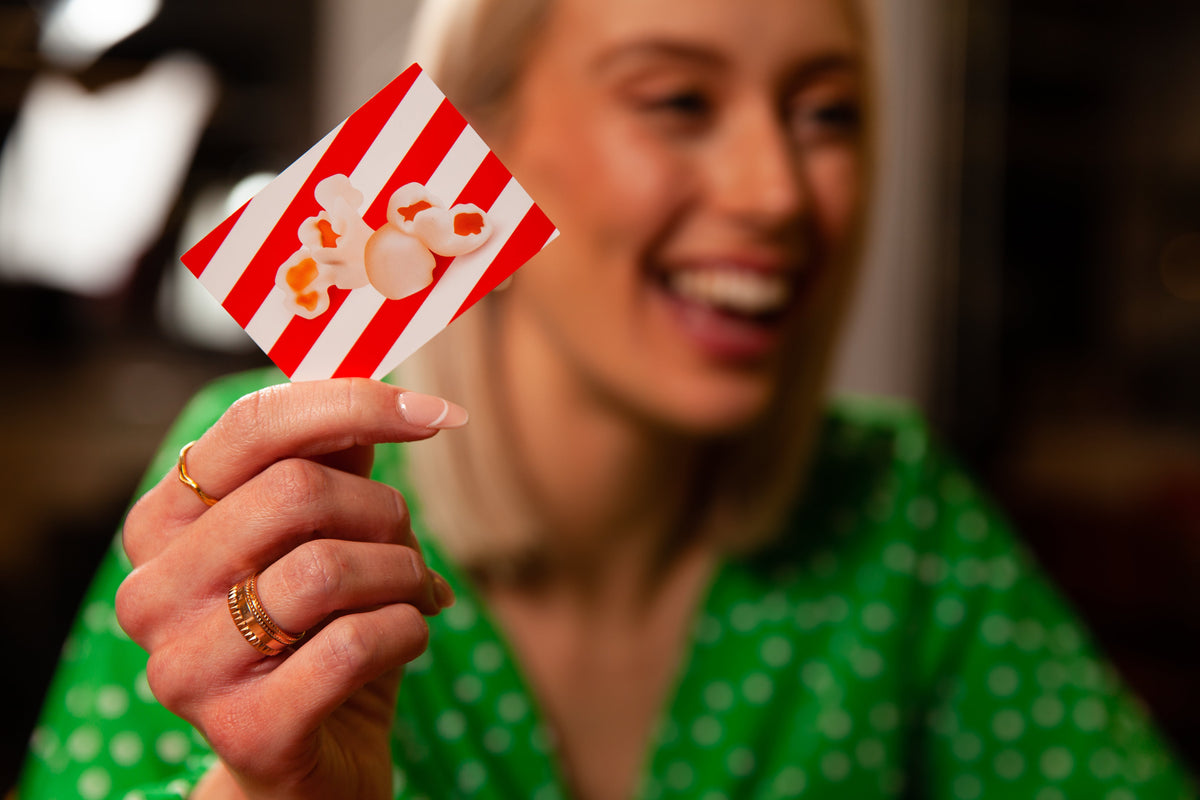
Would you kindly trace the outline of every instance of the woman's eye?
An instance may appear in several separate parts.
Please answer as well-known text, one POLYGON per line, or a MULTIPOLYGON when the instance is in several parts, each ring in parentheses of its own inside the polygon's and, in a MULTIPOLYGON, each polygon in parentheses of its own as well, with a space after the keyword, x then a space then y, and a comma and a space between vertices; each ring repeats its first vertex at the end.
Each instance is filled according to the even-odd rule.
POLYGON ((822 107, 816 110, 814 117, 823 124, 848 129, 856 129, 860 122, 860 112, 858 106, 852 103, 842 103, 822 107))
POLYGON ((714 102, 710 96, 701 91, 677 91, 653 95, 643 100, 640 104, 642 112, 651 123, 668 134, 679 135, 694 134, 703 129, 710 121, 714 112, 714 102))
POLYGON ((684 115, 700 116, 706 114, 710 109, 710 104, 707 98, 701 92, 680 92, 667 95, 655 101, 651 104, 660 110, 672 112, 684 115))
POLYGON ((847 101, 799 107, 794 113, 793 122, 797 139, 804 143, 818 143, 828 140, 839 140, 853 138, 858 135, 861 125, 861 110, 857 103, 847 101))

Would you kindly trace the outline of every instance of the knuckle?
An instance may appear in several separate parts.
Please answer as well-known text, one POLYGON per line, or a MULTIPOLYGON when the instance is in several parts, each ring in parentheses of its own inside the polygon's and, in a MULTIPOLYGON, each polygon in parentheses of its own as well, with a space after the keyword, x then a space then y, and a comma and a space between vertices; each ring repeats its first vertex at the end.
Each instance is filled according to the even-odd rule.
POLYGON ((321 648, 317 655, 317 660, 321 669, 326 672, 345 674, 355 674, 365 669, 372 661, 377 649, 358 618, 351 616, 341 618, 326 628, 320 640, 321 648))
MULTIPOLYGON (((339 400, 342 405, 341 411, 347 419, 359 423, 363 422, 368 414, 367 410, 378 407, 379 394, 382 384, 378 381, 360 377, 352 377, 344 380, 341 396, 339 400)), ((351 433, 344 445, 373 445, 373 438, 351 433)))
POLYGON ((222 416, 220 421, 221 425, 246 434, 257 430, 263 419, 263 392, 259 391, 245 395, 234 402, 222 416))
POLYGON ((359 377, 350 377, 344 383, 342 401, 349 412, 360 408, 372 389, 372 382, 367 379, 359 377))
POLYGON ((350 377, 345 380, 343 400, 347 410, 352 413, 357 413, 371 406, 378 401, 383 385, 378 381, 362 377, 350 377))
POLYGON ((285 508, 310 506, 322 499, 328 490, 328 477, 320 466, 313 462, 305 459, 289 459, 272 464, 264 474, 264 488, 273 503, 285 508))
POLYGON ((240 397, 229 407, 214 426, 222 431, 221 438, 233 452, 243 455, 253 451, 266 438, 270 438, 287 416, 285 408, 286 386, 270 386, 240 397))
POLYGON ((316 659, 318 667, 325 672, 347 676, 366 677, 388 666, 410 662, 423 653, 428 645, 430 634, 427 621, 417 608, 408 604, 396 604, 389 607, 386 617, 353 615, 340 618, 324 630, 320 639, 322 648, 316 659))
POLYGON ((384 486, 388 499, 392 507, 390 515, 395 521, 394 531, 398 541, 407 541, 411 539, 411 517, 408 503, 401 492, 390 486, 384 486))
POLYGON ((305 597, 317 595, 336 596, 342 587, 346 574, 347 566, 335 542, 328 540, 314 540, 300 545, 293 551, 294 557, 285 560, 282 566, 281 581, 286 591, 293 596, 305 597))
POLYGON ((132 563, 137 564, 145 536, 144 532, 148 527, 146 517, 149 517, 147 496, 143 496, 135 502, 126 515, 121 531, 122 541, 122 547, 132 563))
POLYGON ((133 566, 139 566, 151 556, 155 550, 155 539, 163 540, 164 532, 177 522, 169 517, 160 499, 160 492, 155 489, 139 498, 128 511, 122 523, 120 532, 122 548, 133 566))
POLYGON ((194 678, 179 668, 180 660, 165 647, 151 653, 147 662, 146 675, 148 685, 155 698, 167 709, 182 716, 190 694, 190 689, 195 683, 194 678))
POLYGON ((120 583, 115 596, 115 607, 117 619, 123 630, 136 642, 141 642, 146 638, 148 616, 144 610, 145 606, 140 585, 144 571, 135 569, 120 583))
POLYGON ((428 570, 421 555, 414 549, 410 547, 400 547, 398 553, 400 567, 406 579, 414 589, 420 589, 428 578, 428 570))

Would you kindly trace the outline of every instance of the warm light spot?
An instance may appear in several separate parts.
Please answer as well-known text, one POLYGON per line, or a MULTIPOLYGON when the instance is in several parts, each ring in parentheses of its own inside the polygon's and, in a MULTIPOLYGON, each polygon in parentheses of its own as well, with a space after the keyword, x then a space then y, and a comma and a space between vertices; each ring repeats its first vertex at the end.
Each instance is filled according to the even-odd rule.
POLYGON ((404 220, 411 222, 419 212, 432 207, 432 204, 424 200, 420 200, 415 203, 408 206, 396 208, 397 212, 404 220))
POLYGON ((321 219, 317 221, 316 226, 320 234, 321 240, 321 247, 326 248, 336 247, 336 243, 340 235, 333 230, 330 220, 321 219))
POLYGON ((298 294, 296 298, 298 304, 311 313, 315 310, 319 301, 319 296, 317 292, 313 291, 302 294, 298 294))
POLYGON ((461 236, 478 234, 482 231, 484 224, 483 216, 478 213, 464 213, 455 215, 454 224, 454 233, 461 236))
POLYGON ((286 271, 286 282, 293 290, 299 292, 315 280, 318 275, 318 267, 312 258, 306 258, 286 271))

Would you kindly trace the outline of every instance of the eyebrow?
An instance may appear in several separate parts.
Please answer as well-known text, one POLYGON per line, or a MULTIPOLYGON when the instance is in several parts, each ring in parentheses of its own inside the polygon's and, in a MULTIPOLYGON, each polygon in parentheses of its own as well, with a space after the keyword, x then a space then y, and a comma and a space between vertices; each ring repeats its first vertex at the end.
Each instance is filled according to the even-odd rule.
MULTIPOLYGON (((641 41, 617 45, 600 53, 593 61, 593 68, 598 72, 612 67, 613 63, 629 59, 661 57, 692 62, 702 66, 717 67, 727 64, 727 59, 717 51, 707 47, 668 39, 649 39, 641 41)), ((792 80, 802 82, 828 73, 847 72, 857 75, 862 69, 862 59, 857 51, 832 50, 825 53, 800 59, 792 80)))
POLYGON ((725 64, 727 60, 718 53, 707 47, 666 39, 647 39, 639 41, 617 45, 601 52, 593 61, 593 68, 597 71, 602 71, 611 67, 613 63, 634 58, 664 57, 694 62, 701 65, 718 66, 725 64))

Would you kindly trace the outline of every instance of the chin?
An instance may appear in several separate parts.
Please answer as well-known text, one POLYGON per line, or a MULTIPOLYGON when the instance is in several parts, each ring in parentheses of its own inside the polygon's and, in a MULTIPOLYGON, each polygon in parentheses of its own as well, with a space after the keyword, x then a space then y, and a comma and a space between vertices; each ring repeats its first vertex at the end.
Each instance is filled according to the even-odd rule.
POLYGON ((725 376, 723 380, 688 381, 686 387, 681 386, 674 392, 663 392, 658 398, 657 416, 664 425, 678 433, 693 438, 724 438, 746 433, 760 424, 771 408, 778 388, 776 381, 759 376, 725 376))

